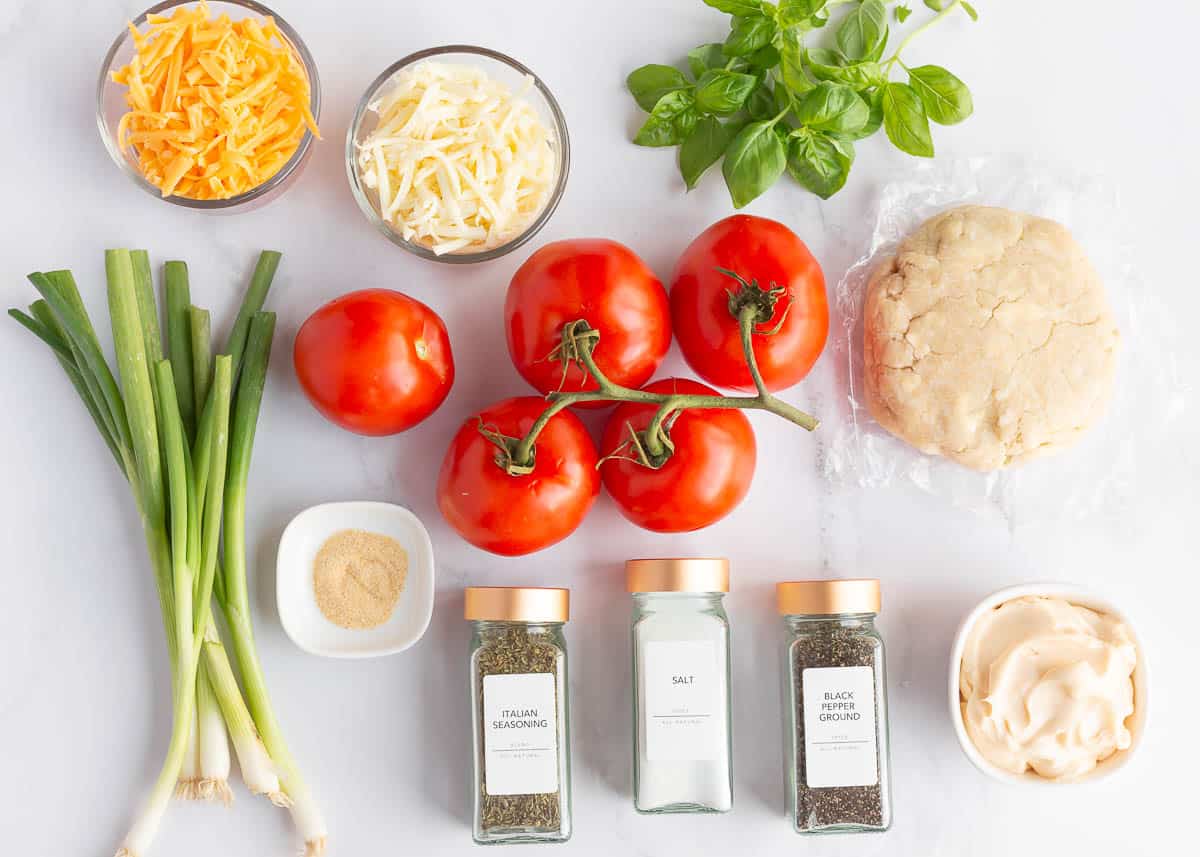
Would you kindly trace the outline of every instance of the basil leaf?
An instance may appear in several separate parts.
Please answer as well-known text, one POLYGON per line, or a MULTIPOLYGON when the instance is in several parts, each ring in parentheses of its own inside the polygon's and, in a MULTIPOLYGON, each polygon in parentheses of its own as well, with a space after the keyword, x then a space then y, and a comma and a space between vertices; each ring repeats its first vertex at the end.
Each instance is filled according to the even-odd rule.
POLYGON ((768 70, 780 64, 781 56, 779 49, 772 44, 768 44, 747 57, 747 62, 752 69, 763 70, 768 70))
POLYGON ((849 85, 827 82, 821 83, 801 100, 797 110, 797 117, 801 123, 814 129, 839 133, 856 131, 865 125, 869 117, 869 105, 849 85))
POLYGON ((786 88, 777 84, 773 93, 770 86, 764 81, 755 88, 748 99, 745 106, 752 119, 758 120, 769 119, 775 116, 783 107, 778 105, 777 100, 780 92, 786 93, 786 88))
POLYGON ((695 106, 695 96, 688 90, 677 90, 663 95, 655 105, 650 116, 634 138, 634 143, 643 146, 657 147, 678 145, 683 142, 695 127, 699 119, 699 114, 695 106))
POLYGON ((776 31, 776 24, 770 19, 761 15, 734 19, 732 31, 724 44, 723 49, 726 56, 733 57, 747 56, 764 47, 772 41, 776 31))
POLYGON ((825 7, 827 0, 780 0, 776 16, 777 23, 782 27, 790 27, 802 25, 808 22, 825 7))
POLYGON ((826 200, 843 187, 847 179, 853 159, 853 145, 803 128, 793 134, 789 144, 787 167, 789 173, 799 184, 826 200))
POLYGON ((670 66, 649 63, 635 70, 627 78, 626 83, 629 90, 642 109, 651 112, 662 96, 670 92, 689 87, 688 81, 680 71, 670 66))
POLYGON ((760 195, 776 181, 785 169, 787 158, 784 146, 771 121, 751 122, 737 134, 727 149, 722 169, 734 206, 740 209, 760 195))
POLYGON ((690 70, 694 78, 698 78, 706 71, 711 68, 720 68, 724 66, 726 61, 720 43, 711 43, 699 46, 688 52, 687 59, 690 70))
POLYGON ((816 48, 805 51, 806 68, 816 79, 846 83, 857 89, 861 89, 881 85, 886 77, 881 66, 877 62, 869 61, 846 63, 844 57, 837 51, 816 48))
POLYGON ((714 117, 707 116, 700 119, 693 130, 681 145, 679 153, 679 167, 688 190, 693 189, 705 171, 719 160, 740 128, 739 124, 724 124, 714 117))
POLYGON ((793 110, 795 106, 787 87, 777 83, 774 88, 773 95, 773 102, 771 116, 783 111, 784 109, 793 110))
POLYGON ((753 75, 717 69, 707 71, 701 76, 696 85, 696 106, 702 113, 728 114, 735 112, 741 107, 758 83, 758 78, 753 75))
POLYGON ((933 157, 934 148, 924 104, 911 86, 899 83, 887 83, 882 92, 883 124, 888 137, 897 148, 912 155, 923 157, 933 157))
POLYGON ((726 13, 739 16, 746 16, 761 13, 762 5, 760 0, 704 0, 705 4, 726 13))
POLYGON ((910 84, 923 102, 929 119, 943 125, 951 125, 965 120, 973 111, 973 101, 969 90, 963 82, 943 67, 932 65, 927 65, 908 69, 910 84))
POLYGON ((895 16, 898 22, 903 23, 911 15, 912 9, 905 5, 900 5, 895 8, 895 16))
POLYGON ((781 34, 780 47, 781 59, 780 74, 782 83, 795 95, 801 95, 813 89, 815 85, 804 70, 803 51, 798 34, 793 30, 783 30, 781 34))
POLYGON ((875 134, 881 126, 883 121, 882 91, 877 89, 869 94, 865 93, 859 93, 869 103, 869 112, 867 122, 858 130, 851 132, 843 132, 839 135, 850 140, 857 140, 866 138, 875 134))
POLYGON ((886 10, 881 0, 862 0, 864 1, 847 16, 839 27, 835 39, 838 47, 849 60, 878 59, 887 38, 886 10))

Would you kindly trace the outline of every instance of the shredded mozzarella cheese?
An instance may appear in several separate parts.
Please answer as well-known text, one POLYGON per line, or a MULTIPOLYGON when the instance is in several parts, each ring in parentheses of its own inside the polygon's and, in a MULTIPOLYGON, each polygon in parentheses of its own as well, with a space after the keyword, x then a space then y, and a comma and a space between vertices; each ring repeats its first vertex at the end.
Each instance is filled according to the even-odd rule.
POLYGON ((558 176, 554 134, 523 95, 533 83, 529 77, 518 93, 475 67, 426 61, 399 72, 369 109, 379 117, 374 131, 358 146, 357 161, 362 184, 377 194, 379 215, 406 240, 429 247, 436 254, 483 251, 504 244, 524 231, 545 208, 558 176))

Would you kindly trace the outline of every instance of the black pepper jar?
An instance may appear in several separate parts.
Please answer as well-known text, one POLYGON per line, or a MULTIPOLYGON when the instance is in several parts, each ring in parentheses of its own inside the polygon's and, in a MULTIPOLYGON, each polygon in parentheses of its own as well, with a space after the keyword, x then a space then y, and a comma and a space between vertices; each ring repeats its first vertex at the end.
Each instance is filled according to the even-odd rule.
POLYGON ((796 832, 807 834, 886 831, 891 826, 892 812, 884 643, 874 623, 880 604, 879 580, 871 579, 793 581, 776 584, 778 607, 788 626, 784 693, 789 814, 796 832))

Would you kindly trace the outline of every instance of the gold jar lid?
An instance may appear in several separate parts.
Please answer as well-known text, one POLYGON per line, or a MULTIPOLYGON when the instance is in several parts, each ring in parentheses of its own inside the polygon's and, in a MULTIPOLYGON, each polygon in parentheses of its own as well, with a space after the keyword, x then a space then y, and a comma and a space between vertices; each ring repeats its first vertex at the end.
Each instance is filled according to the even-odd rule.
POLYGON ((518 587, 466 587, 464 591, 464 618, 468 620, 528 622, 532 623, 551 622, 566 622, 569 617, 569 590, 564 588, 518 587))
POLYGON ((724 558, 659 558, 655 559, 634 559, 626 562, 627 588, 628 592, 729 592, 729 561, 724 558))
POLYGON ((881 608, 880 583, 878 579, 830 579, 780 582, 776 584, 777 605, 779 613, 786 615, 824 615, 866 613, 877 614, 881 608))

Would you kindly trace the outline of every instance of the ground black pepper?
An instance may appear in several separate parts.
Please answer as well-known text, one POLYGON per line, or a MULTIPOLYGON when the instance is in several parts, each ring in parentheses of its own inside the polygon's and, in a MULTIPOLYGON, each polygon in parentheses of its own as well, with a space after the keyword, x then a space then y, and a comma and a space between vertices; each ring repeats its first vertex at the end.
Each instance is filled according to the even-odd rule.
MULTIPOLYGON (((886 807, 881 785, 810 788, 807 784, 803 673, 805 669, 835 667, 871 667, 875 677, 875 698, 879 699, 883 651, 882 642, 872 633, 865 633, 861 627, 845 627, 834 620, 813 622, 813 627, 796 636, 792 645, 792 679, 795 684, 796 768, 795 777, 796 825, 799 830, 812 831, 830 827, 860 827, 886 829, 891 809, 886 807)), ((876 720, 876 758, 881 784, 886 776, 886 760, 879 757, 879 730, 887 728, 880 718, 876 720)))

